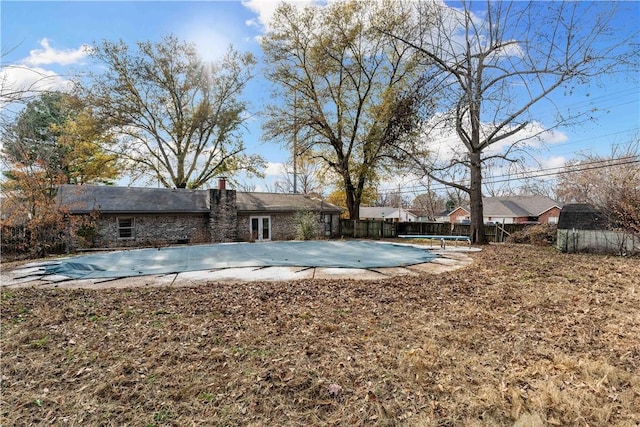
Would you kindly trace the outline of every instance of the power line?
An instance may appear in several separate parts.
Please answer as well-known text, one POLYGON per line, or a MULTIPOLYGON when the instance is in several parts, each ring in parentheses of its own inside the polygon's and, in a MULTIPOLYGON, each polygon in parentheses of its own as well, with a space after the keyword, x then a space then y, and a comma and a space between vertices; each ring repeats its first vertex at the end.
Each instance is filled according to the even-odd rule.
MULTIPOLYGON (((640 163, 640 158, 637 156, 626 156, 621 158, 599 160, 584 162, 573 165, 567 165, 559 167, 548 168, 529 171, 515 172, 511 174, 497 175, 483 180, 483 185, 488 185, 505 182, 547 177, 586 171, 633 164, 640 163), (514 177, 511 175, 523 175, 519 177, 514 177)), ((416 193, 420 189, 435 191, 440 191, 451 187, 444 184, 439 183, 429 186, 422 184, 407 187, 400 191, 388 190, 383 193, 387 194, 399 194, 416 193)))

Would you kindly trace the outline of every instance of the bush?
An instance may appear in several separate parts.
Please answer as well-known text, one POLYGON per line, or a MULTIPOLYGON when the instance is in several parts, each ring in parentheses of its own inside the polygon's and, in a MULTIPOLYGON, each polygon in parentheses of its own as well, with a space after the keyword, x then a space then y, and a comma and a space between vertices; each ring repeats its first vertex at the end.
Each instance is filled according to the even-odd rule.
POLYGON ((313 239, 316 235, 316 230, 317 214, 309 211, 298 211, 295 216, 296 230, 296 238, 300 240, 308 240, 313 239))

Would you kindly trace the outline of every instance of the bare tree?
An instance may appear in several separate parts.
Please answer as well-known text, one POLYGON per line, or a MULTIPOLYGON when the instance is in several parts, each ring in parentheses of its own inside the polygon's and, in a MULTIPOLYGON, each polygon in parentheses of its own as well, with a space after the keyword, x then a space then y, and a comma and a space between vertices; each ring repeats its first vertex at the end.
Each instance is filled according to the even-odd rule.
POLYGON ((330 168, 340 179, 340 186, 351 218, 358 218, 363 195, 391 162, 397 159, 395 146, 405 142, 408 130, 415 128, 416 109, 423 106, 416 101, 421 88, 415 86, 420 66, 415 50, 396 39, 378 32, 375 27, 383 25, 398 34, 408 35, 410 30, 406 23, 410 17, 403 3, 393 1, 337 1, 324 7, 308 7, 301 10, 290 4, 282 3, 276 12, 270 30, 263 39, 267 78, 276 84, 275 95, 277 102, 269 108, 269 116, 265 126, 265 134, 269 139, 285 140, 288 145, 296 141, 298 151, 330 168))
POLYGON ((426 217, 433 222, 441 211, 445 210, 447 200, 441 195, 430 189, 420 194, 415 197, 412 203, 412 207, 423 212, 426 217))
POLYGON ((587 203, 600 210, 607 218, 612 225, 640 234, 640 138, 635 141, 614 148, 610 156, 585 155, 568 163, 563 172, 558 177, 556 191, 557 196, 562 203, 587 203))
POLYGON ((252 75, 251 71, 255 61, 252 55, 239 53, 231 49, 219 62, 207 64, 200 59, 194 46, 180 41, 173 36, 167 36, 160 43, 140 42, 135 49, 122 42, 104 42, 93 50, 92 56, 104 66, 104 72, 93 75, 89 95, 104 120, 118 127, 122 136, 120 153, 143 174, 150 173, 165 187, 198 188, 219 175, 229 176, 241 170, 257 174, 264 161, 258 156, 246 154, 239 134, 246 117, 246 103, 241 99, 242 92, 252 75))
POLYGON ((327 186, 326 170, 326 166, 312 159, 305 155, 299 155, 297 158, 295 168, 292 160, 284 164, 284 174, 281 179, 277 180, 274 184, 276 192, 288 193, 317 194, 324 194, 327 186))
MULTIPOLYGON (((497 160, 509 162, 519 161, 525 141, 553 128, 575 124, 591 118, 590 111, 561 111, 554 105, 551 94, 570 95, 577 86, 593 82, 604 75, 638 70, 637 28, 613 28, 614 18, 619 13, 624 13, 624 3, 576 2, 487 2, 484 8, 479 9, 478 2, 463 1, 459 8, 449 7, 439 2, 424 2, 419 4, 421 17, 427 23, 418 39, 409 39, 402 35, 395 36, 433 61, 433 65, 439 72, 439 77, 432 82, 439 95, 439 113, 432 128, 452 132, 457 136, 459 149, 455 149, 441 162, 436 157, 422 158, 407 152, 416 162, 417 169, 437 181, 469 193, 471 213, 471 238, 474 243, 487 243, 483 223, 483 169, 487 162, 497 160), (544 126, 533 119, 533 106, 544 106, 557 113, 553 123, 544 126), (469 181, 447 180, 442 173, 460 164, 469 170, 469 181)), ((432 133, 430 137, 436 140, 442 136, 432 133)), ((386 34, 393 34, 392 30, 382 29, 386 34)))

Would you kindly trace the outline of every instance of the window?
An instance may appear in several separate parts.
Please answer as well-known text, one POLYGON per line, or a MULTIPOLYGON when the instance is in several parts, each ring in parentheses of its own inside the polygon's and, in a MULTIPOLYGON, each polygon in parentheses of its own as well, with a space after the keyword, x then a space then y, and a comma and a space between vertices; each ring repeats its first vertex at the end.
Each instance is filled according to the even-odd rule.
POLYGON ((270 224, 271 220, 269 216, 263 217, 250 217, 250 231, 251 239, 255 241, 270 240, 271 236, 270 232, 271 228, 270 224))
POLYGON ((134 218, 117 218, 118 232, 118 239, 135 239, 135 222, 134 218))

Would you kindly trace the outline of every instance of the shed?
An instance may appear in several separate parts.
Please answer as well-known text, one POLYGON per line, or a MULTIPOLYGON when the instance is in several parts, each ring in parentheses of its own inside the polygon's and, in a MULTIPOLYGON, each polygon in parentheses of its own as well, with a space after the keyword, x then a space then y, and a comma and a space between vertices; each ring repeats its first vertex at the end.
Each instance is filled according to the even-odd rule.
POLYGON ((603 212, 588 204, 568 204, 563 207, 559 220, 557 232, 557 248, 564 252, 582 252, 628 254, 640 252, 640 237, 631 233, 612 229, 610 222, 603 212))

